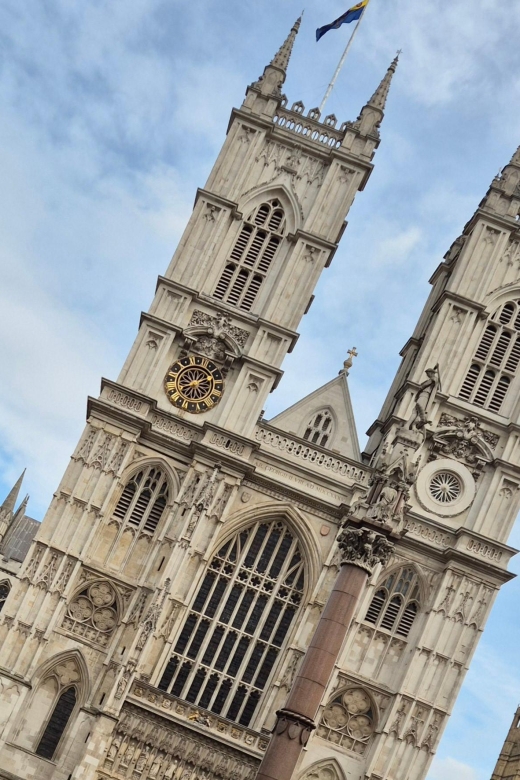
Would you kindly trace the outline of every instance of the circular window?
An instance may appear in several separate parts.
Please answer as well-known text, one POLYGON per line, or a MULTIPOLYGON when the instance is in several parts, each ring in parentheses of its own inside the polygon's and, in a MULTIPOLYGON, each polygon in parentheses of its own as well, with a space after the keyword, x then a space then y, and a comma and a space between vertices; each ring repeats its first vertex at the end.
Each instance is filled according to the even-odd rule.
POLYGON ((458 477, 454 474, 450 472, 439 472, 431 478, 429 486, 429 492, 433 499, 441 504, 450 504, 458 499, 462 492, 462 485, 458 477))
POLYGON ((441 517, 454 517, 467 509, 474 499, 476 490, 475 480, 467 467, 463 464, 453 459, 447 458, 442 458, 428 462, 419 472, 415 486, 415 495, 422 507, 429 512, 441 517))

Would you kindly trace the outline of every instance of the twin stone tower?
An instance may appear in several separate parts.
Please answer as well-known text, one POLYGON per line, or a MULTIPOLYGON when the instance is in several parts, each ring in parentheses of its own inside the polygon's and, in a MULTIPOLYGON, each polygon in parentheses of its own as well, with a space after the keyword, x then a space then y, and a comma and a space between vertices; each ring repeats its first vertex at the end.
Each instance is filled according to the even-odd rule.
POLYGON ((267 397, 275 389, 322 270, 330 264, 354 198, 369 179, 395 60, 356 120, 342 124, 296 102, 290 109, 281 90, 299 21, 261 77, 248 88, 241 108, 232 112, 227 137, 166 274, 159 277, 156 294, 117 381, 103 380, 100 398, 89 398, 87 425, 0 616, 0 778, 11 780, 352 780, 424 780, 499 587, 510 579, 508 536, 520 505, 520 150, 504 168, 432 277, 432 290, 416 328, 402 351, 402 362, 363 453, 359 450, 347 384, 348 362, 339 376, 267 423, 260 416, 267 397))

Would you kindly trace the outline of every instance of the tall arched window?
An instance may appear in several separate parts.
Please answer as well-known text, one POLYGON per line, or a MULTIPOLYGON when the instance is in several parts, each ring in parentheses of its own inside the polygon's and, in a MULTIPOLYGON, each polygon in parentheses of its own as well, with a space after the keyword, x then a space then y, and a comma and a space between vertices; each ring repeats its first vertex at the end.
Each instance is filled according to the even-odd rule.
POLYGON ((71 686, 62 691, 57 701, 50 718, 49 719, 36 749, 36 754, 47 759, 52 760, 64 731, 76 704, 77 695, 75 686, 71 686))
POLYGON ((418 577, 414 569, 406 567, 390 574, 384 582, 377 589, 365 616, 365 621, 403 638, 408 637, 411 628, 419 609, 419 599, 420 591, 418 577))
POLYGON ((151 466, 136 473, 127 483, 113 513, 114 517, 136 527, 145 532, 154 533, 162 516, 168 500, 168 479, 157 466, 151 466))
POLYGON ((223 271, 213 294, 215 298, 225 301, 246 311, 250 311, 280 245, 286 228, 286 223, 283 208, 276 198, 258 206, 244 222, 239 235, 235 242, 223 271))
POLYGON ((465 400, 498 413, 520 362, 520 299, 506 303, 497 310, 486 327, 458 395, 465 400))
POLYGON ((304 585, 304 566, 298 542, 282 522, 259 522, 240 533, 221 547, 211 561, 175 644, 173 653, 160 680, 159 688, 246 726, 251 722, 260 698, 283 647, 301 602, 304 585))
POLYGON ((304 439, 308 440, 315 444, 326 447, 330 440, 333 432, 333 420, 332 416, 328 410, 321 410, 312 417, 308 424, 304 434, 304 439))
POLYGON ((10 584, 7 580, 0 583, 0 613, 4 606, 10 591, 10 584))

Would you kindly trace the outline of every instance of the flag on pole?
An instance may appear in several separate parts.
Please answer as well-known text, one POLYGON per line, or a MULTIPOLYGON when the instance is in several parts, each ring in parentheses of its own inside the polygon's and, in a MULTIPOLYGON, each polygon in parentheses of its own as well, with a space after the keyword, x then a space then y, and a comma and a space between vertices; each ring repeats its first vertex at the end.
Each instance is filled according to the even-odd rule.
POLYGON ((369 0, 363 0, 355 5, 333 22, 317 29, 316 32, 316 42, 327 32, 332 29, 337 29, 344 24, 353 22, 360 19, 365 9, 368 4, 369 0))

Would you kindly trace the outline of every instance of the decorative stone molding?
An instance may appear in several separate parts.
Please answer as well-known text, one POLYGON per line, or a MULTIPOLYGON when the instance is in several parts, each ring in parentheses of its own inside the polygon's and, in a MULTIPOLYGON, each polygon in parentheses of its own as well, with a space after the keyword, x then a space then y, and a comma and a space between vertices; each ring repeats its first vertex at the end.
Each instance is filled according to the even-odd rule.
POLYGON ((429 434, 431 438, 430 450, 428 460, 432 461, 440 458, 452 458, 463 463, 469 468, 476 480, 479 476, 485 465, 493 460, 493 451, 497 446, 499 439, 498 435, 481 428, 481 423, 477 417, 468 416, 461 419, 445 413, 441 417, 436 431, 429 434))
POLYGON ((304 716, 285 709, 276 712, 278 717, 274 734, 281 735, 285 734, 289 740, 298 740, 304 748, 307 744, 312 731, 315 727, 314 722, 304 716))
POLYGON ((188 353, 195 352, 223 364, 225 373, 236 359, 240 357, 250 335, 248 331, 232 324, 232 320, 226 313, 218 312, 216 316, 196 309, 192 314, 189 325, 183 332, 185 340, 181 357, 188 353))
POLYGON ((419 473, 415 486, 416 495, 421 506, 430 513, 443 517, 453 517, 465 511, 471 504, 475 496, 476 490, 475 480, 466 465, 450 458, 442 458, 429 461, 419 473))
POLYGON ((370 695, 363 687, 355 686, 334 696, 323 711, 317 731, 318 736, 354 752, 359 755, 363 755, 376 727, 376 712, 370 695))
POLYGON ((142 776, 167 780, 174 778, 198 778, 208 780, 254 780, 257 764, 254 758, 214 740, 210 736, 169 721, 159 716, 147 712, 134 705, 125 704, 120 720, 116 727, 107 751, 101 777, 119 777, 131 780, 142 776))
POLYGON ((119 619, 116 591, 109 581, 98 581, 79 591, 69 604, 61 627, 75 635, 83 638, 102 647, 106 647, 118 623, 119 619))
POLYGON ((378 563, 385 565, 394 549, 394 545, 388 541, 387 537, 367 528, 357 528, 347 527, 342 530, 338 537, 338 545, 342 552, 342 564, 350 564, 361 568, 371 574, 378 563))

